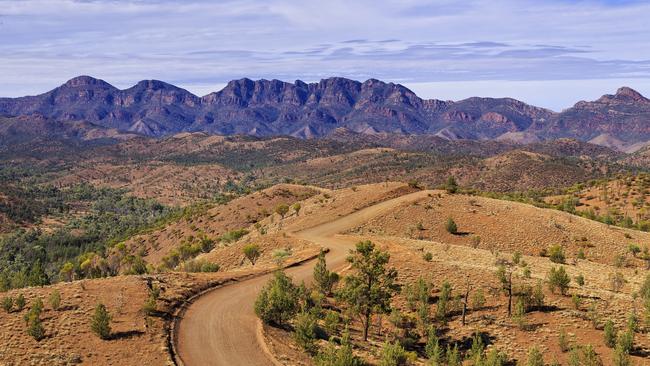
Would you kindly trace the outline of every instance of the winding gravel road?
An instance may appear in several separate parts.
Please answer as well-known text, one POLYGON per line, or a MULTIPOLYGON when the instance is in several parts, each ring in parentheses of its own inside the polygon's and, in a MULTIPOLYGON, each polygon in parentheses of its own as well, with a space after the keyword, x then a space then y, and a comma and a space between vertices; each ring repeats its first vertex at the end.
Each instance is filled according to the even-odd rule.
MULTIPOLYGON (((176 345, 178 363, 185 366, 204 366, 208 365, 241 366, 274 365, 275 361, 270 358, 258 336, 259 323, 253 311, 253 304, 257 295, 271 275, 264 275, 233 284, 208 292, 194 301, 187 309, 177 326, 176 345)), ((329 222, 292 234, 294 236, 331 249, 326 257, 329 269, 340 270, 347 265, 345 259, 349 251, 359 239, 337 236, 337 234, 357 226, 376 216, 386 213, 402 203, 417 200, 426 196, 430 191, 419 191, 379 203, 329 222)), ((315 261, 312 260, 296 267, 289 268, 286 272, 297 282, 311 278, 315 261)))

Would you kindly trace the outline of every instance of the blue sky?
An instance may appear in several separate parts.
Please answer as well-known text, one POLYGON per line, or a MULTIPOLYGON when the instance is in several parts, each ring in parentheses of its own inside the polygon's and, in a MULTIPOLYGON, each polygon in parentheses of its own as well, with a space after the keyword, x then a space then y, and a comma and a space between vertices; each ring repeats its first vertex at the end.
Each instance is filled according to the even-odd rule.
POLYGON ((425 98, 458 99, 470 96, 509 96, 556 110, 563 109, 582 99, 590 100, 626 84, 650 96, 650 3, 641 1, 483 0, 456 1, 364 0, 291 1, 287 0, 0 0, 0 96, 16 96, 41 93, 79 74, 93 75, 124 89, 143 79, 158 79, 170 82, 200 95, 219 89, 229 80, 240 77, 312 81, 331 76, 342 76, 362 80, 373 78, 402 83, 425 98))

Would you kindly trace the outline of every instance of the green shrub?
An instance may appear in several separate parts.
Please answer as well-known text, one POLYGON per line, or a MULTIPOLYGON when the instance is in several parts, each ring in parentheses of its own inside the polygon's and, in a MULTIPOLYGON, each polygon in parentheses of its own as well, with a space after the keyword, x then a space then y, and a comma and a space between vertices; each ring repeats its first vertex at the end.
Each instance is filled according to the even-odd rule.
POLYGON ((441 321, 445 321, 448 312, 449 302, 452 296, 452 287, 450 283, 445 280, 442 285, 438 298, 436 310, 436 315, 437 319, 441 321))
POLYGON ((26 301, 24 296, 23 294, 19 294, 16 299, 15 302, 16 307, 17 311, 22 311, 26 305, 26 301))
POLYGON ((252 265, 256 265, 255 264, 257 260, 261 255, 261 251, 259 245, 255 244, 246 244, 248 245, 244 246, 242 250, 246 258, 250 261, 252 265))
POLYGON ((472 294, 471 301, 471 308, 475 310, 480 309, 485 305, 486 301, 483 291, 480 287, 472 294))
POLYGON ((255 303, 255 311, 257 316, 263 321, 268 324, 282 325, 294 317, 299 308, 299 296, 297 287, 292 283, 291 279, 283 271, 276 271, 272 279, 267 283, 258 296, 255 303))
POLYGON ((520 297, 515 304, 513 315, 513 321, 517 324, 520 329, 525 329, 527 324, 526 321, 526 309, 524 300, 520 297))
POLYGON ((458 185, 454 177, 453 176, 449 176, 447 180, 445 185, 445 189, 447 192, 448 193, 453 194, 457 193, 458 189, 458 185))
POLYGON ((632 365, 629 354, 629 351, 626 350, 624 345, 620 343, 617 343, 615 347, 613 358, 613 365, 616 366, 630 366, 632 365))
POLYGON ((423 259, 428 262, 431 262, 433 258, 433 256, 431 252, 427 252, 423 254, 423 259))
POLYGON ((613 349, 616 345, 617 338, 617 334, 613 321, 609 320, 606 321, 604 328, 604 341, 605 345, 613 349))
POLYGON ((386 342, 381 351, 379 366, 403 366, 408 364, 416 359, 416 354, 406 351, 399 342, 390 343, 386 342))
POLYGON ((473 335, 471 347, 469 351, 466 356, 466 359, 470 360, 473 365, 483 365, 485 360, 484 359, 484 351, 485 347, 482 338, 478 332, 473 335))
POLYGON ((111 334, 111 328, 110 323, 112 319, 104 304, 99 303, 96 307, 93 315, 91 319, 91 330, 101 339, 106 340, 110 338, 111 334))
POLYGON ((519 251, 515 251, 512 257, 512 262, 517 265, 518 264, 520 263, 522 257, 522 253, 519 251))
POLYGON ((571 281, 563 266, 558 267, 560 268, 552 267, 550 270, 548 276, 548 282, 550 290, 554 293, 558 288, 563 296, 564 295, 571 281))
POLYGON ((330 310, 326 312, 323 322, 324 322, 324 328, 326 332, 329 336, 331 336, 335 334, 338 328, 340 321, 340 316, 338 312, 331 310, 330 310))
POLYGON ((584 277, 582 274, 580 274, 575 277, 575 282, 580 286, 584 286, 585 282, 584 277))
POLYGON ((570 346, 568 337, 566 331, 563 329, 561 329, 558 338, 558 342, 560 349, 562 352, 566 352, 570 350, 570 346))
POLYGON ((300 203, 296 202, 298 203, 296 203, 292 205, 292 208, 295 212, 297 217, 298 215, 299 217, 299 213, 302 207, 300 203))
POLYGON ((446 231, 449 233, 454 235, 458 233, 458 229, 457 225, 453 219, 452 217, 448 218, 446 225, 446 231))
POLYGON ((143 312, 147 315, 152 315, 156 313, 157 309, 157 305, 156 298, 152 295, 150 295, 145 302, 143 306, 143 312))
POLYGON ((573 305, 576 310, 579 310, 582 303, 582 298, 577 295, 578 294, 573 294, 572 297, 572 301, 573 305))
POLYGON ((222 242, 226 243, 230 243, 235 242, 248 233, 249 232, 245 229, 240 229, 236 230, 233 230, 223 234, 219 239, 222 242))
POLYGON ((617 347, 621 347, 625 352, 629 354, 633 348, 634 344, 634 334, 633 330, 629 329, 619 335, 617 341, 617 347))
POLYGON ((425 281, 421 276, 413 283, 409 283, 404 286, 403 291, 407 304, 412 311, 417 309, 419 304, 424 304, 428 305, 428 302, 431 290, 431 285, 425 281))
POLYGON ((215 272, 219 271, 220 267, 218 264, 210 262, 206 260, 187 260, 182 265, 182 270, 186 272, 196 273, 200 273, 215 272))
POLYGON ((298 314, 295 320, 293 337, 297 344, 309 353, 314 353, 317 348, 315 343, 317 335, 318 326, 317 325, 317 318, 312 312, 303 312, 298 314))
POLYGON ((544 366, 544 362, 542 353, 541 353, 537 347, 533 346, 529 351, 526 363, 526 366, 544 366))
POLYGON ((443 350, 440 345, 436 330, 434 327, 430 327, 428 333, 427 342, 425 346, 425 353, 431 365, 440 365, 443 360, 443 350))
MULTIPOLYGON (((507 361, 508 361, 508 357, 503 353, 498 351, 496 348, 492 348, 488 353, 484 363, 485 366, 505 366, 507 361)), ((478 366, 480 365, 475 365, 478 366)))
POLYGON ((57 310, 60 308, 61 302, 61 295, 59 290, 55 290, 50 294, 49 299, 49 303, 53 310, 57 310))
POLYGON ((332 292, 333 286, 339 281, 339 277, 337 273, 328 270, 325 257, 325 253, 322 249, 318 255, 318 259, 313 271, 313 275, 315 286, 324 296, 329 296, 332 292))
POLYGON ((285 218, 283 217, 288 213, 289 209, 289 206, 286 204, 280 204, 275 207, 275 212, 281 216, 281 218, 285 218))
POLYGON ((5 296, 2 300, 1 304, 3 309, 8 313, 12 311, 14 303, 14 299, 13 298, 9 296, 5 296))
POLYGON ((455 344, 453 348, 448 344, 447 346, 446 355, 447 366, 461 366, 461 361, 459 353, 458 346, 455 344))
POLYGON ((28 319, 28 328, 27 333, 31 336, 38 341, 42 340, 45 336, 45 331, 40 318, 39 314, 34 312, 29 314, 28 319))
POLYGON ((564 250, 562 246, 558 244, 549 247, 547 251, 548 256, 551 261, 555 263, 559 263, 561 264, 565 263, 565 257, 564 250))
POLYGON ((601 359, 595 351, 592 345, 588 343, 582 350, 582 365, 587 366, 602 366, 603 364, 601 359))
POLYGON ((349 337, 349 335, 346 331, 342 338, 341 345, 338 349, 331 343, 321 352, 316 356, 314 361, 316 366, 361 366, 365 364, 353 354, 352 347, 349 337))

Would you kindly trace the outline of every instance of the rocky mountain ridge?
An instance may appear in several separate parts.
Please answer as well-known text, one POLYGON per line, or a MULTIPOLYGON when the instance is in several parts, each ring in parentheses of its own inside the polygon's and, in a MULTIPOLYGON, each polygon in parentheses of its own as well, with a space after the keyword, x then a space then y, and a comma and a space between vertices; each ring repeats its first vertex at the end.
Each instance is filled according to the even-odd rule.
POLYGON ((507 140, 519 143, 531 143, 561 138, 572 138, 631 152, 644 147, 650 140, 650 100, 630 88, 622 87, 613 95, 606 95, 592 102, 582 101, 559 113, 533 106, 511 98, 470 98, 459 101, 447 101, 421 98, 404 86, 372 79, 363 82, 337 77, 328 78, 315 83, 241 79, 229 82, 222 90, 200 97, 168 83, 154 80, 141 81, 131 88, 121 90, 104 81, 87 76, 79 76, 44 94, 15 98, 0 98, 0 116, 37 116, 61 122, 87 122, 97 127, 158 137, 184 132, 202 132, 221 135, 245 134, 259 137, 285 135, 308 139, 326 137, 341 128, 360 134, 430 135, 447 140, 507 140))

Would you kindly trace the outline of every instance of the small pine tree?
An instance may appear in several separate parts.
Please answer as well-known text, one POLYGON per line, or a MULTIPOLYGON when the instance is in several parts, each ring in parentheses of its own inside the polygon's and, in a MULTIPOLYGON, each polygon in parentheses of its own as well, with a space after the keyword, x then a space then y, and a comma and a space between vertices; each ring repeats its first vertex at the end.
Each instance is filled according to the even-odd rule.
POLYGON ((45 331, 42 322, 38 313, 34 312, 30 312, 28 319, 28 328, 27 333, 31 336, 36 340, 39 341, 45 337, 45 331))
POLYGON ((471 303, 472 309, 477 310, 483 308, 486 302, 486 299, 483 290, 484 289, 478 288, 472 295, 471 303))
POLYGON ((555 263, 559 263, 561 264, 565 263, 566 258, 564 252, 564 250, 561 245, 557 244, 549 247, 547 251, 550 260, 555 263))
POLYGON ((295 320, 293 337, 297 344, 309 353, 314 353, 317 349, 315 342, 316 340, 318 327, 317 324, 317 318, 312 312, 303 312, 298 314, 295 320))
POLYGON ((258 296, 255 303, 255 311, 258 317, 267 324, 283 325, 295 315, 299 308, 299 297, 298 288, 292 283, 291 279, 283 271, 276 271, 273 278, 267 283, 258 296))
POLYGON ((26 300, 23 294, 19 294, 16 299, 15 302, 16 307, 17 311, 22 311, 26 305, 26 300))
POLYGON ((49 299, 49 303, 53 310, 57 310, 60 308, 61 302, 61 295, 59 290, 55 290, 50 294, 49 299))
POLYGON ((617 334, 614 324, 612 320, 607 320, 604 327, 604 342, 608 347, 613 348, 616 346, 617 334))
POLYGON ((582 298, 576 294, 573 294, 572 297, 572 301, 573 305, 576 310, 579 310, 582 303, 582 298))
POLYGON ((94 314, 91 319, 91 330, 101 339, 106 340, 110 338, 111 332, 111 328, 110 323, 112 319, 104 304, 99 303, 96 307, 94 314))
POLYGON ((456 223, 453 219, 454 218, 449 217, 446 224, 446 231, 451 234, 456 235, 458 232, 457 224, 456 223))
POLYGON ((559 346, 561 351, 563 352, 567 352, 569 351, 571 347, 570 346, 568 337, 566 331, 563 329, 561 329, 559 334, 558 341, 559 346))
POLYGON ((526 363, 526 366, 544 366, 544 362, 542 353, 541 353, 537 347, 533 346, 529 351, 526 363))
POLYGON ((42 312, 44 308, 44 305, 42 299, 38 298, 36 298, 32 304, 31 307, 30 312, 32 312, 40 315, 42 312))
POLYGON ((458 346, 455 344, 453 348, 449 345, 447 345, 446 356, 447 366, 461 366, 461 362, 459 353, 458 346))
POLYGON ((602 366, 602 361, 601 359, 595 351, 592 345, 588 343, 582 350, 582 364, 586 366, 602 366))
POLYGON ((437 336, 435 327, 430 327, 428 333, 427 342, 425 346, 425 352, 429 361, 431 365, 436 366, 441 364, 443 360, 443 350, 440 346, 438 337, 437 336))
POLYGON ((515 305, 513 316, 513 321, 517 324, 520 329, 525 329, 527 324, 526 321, 526 309, 524 300, 520 297, 517 301, 515 305))
POLYGON ((416 359, 416 354, 409 352, 407 352, 399 342, 390 343, 386 342, 381 351, 379 366, 403 366, 416 359))
POLYGON ((341 345, 338 349, 330 342, 324 351, 319 353, 315 358, 315 366, 361 366, 365 364, 360 359, 353 355, 352 346, 350 340, 349 333, 346 331, 343 336, 341 341, 341 345))
POLYGON ((625 352, 629 354, 633 348, 634 346, 634 331, 631 329, 627 329, 627 330, 619 335, 617 341, 617 346, 615 347, 622 347, 622 348, 625 352))
POLYGON ((13 308, 14 302, 13 298, 9 296, 5 296, 2 300, 2 307, 7 313, 11 312, 13 308))
POLYGON ((436 312, 436 316, 438 320, 442 321, 446 321, 447 314, 449 305, 449 301, 451 300, 452 296, 452 287, 450 283, 445 280, 442 285, 440 293, 438 297, 436 312))
POLYGON ((616 366, 632 366, 630 358, 629 353, 630 352, 625 349, 625 345, 621 344, 623 343, 617 343, 614 350, 613 361, 613 365, 616 366))
POLYGON ((483 365, 485 360, 484 359, 484 351, 485 347, 482 339, 479 333, 475 333, 472 339, 472 344, 470 349, 467 355, 467 359, 471 361, 473 365, 483 365))
POLYGON ((563 296, 565 294, 568 288, 571 280, 563 266, 558 267, 560 268, 552 267, 550 270, 548 276, 548 282, 550 290, 554 293, 558 288, 563 296))
POLYGON ((458 189, 458 185, 455 178, 453 176, 449 176, 445 185, 445 188, 448 193, 453 194, 457 193, 458 189))
POLYGON ((313 274, 315 286, 320 293, 326 296, 328 296, 332 293, 332 289, 335 283, 339 280, 339 276, 334 272, 328 271, 325 257, 325 253, 322 249, 318 256, 317 262, 314 268, 313 274))
MULTIPOLYGON (((506 363, 508 358, 507 357, 504 353, 500 352, 495 348, 492 348, 488 353, 486 359, 484 363, 485 366, 504 366, 506 363)), ((475 365, 478 366, 480 365, 475 365)))
POLYGON ((390 257, 389 253, 377 249, 373 243, 368 240, 357 243, 355 251, 351 251, 347 259, 354 271, 351 275, 346 276, 343 287, 339 293, 340 298, 347 303, 354 312, 359 315, 363 326, 363 340, 367 341, 373 313, 387 313, 391 310, 390 300, 399 287, 394 283, 398 272, 393 268, 387 267, 390 257))
POLYGON ((153 295, 150 295, 145 302, 143 306, 143 312, 147 315, 153 315, 156 311, 157 306, 156 299, 153 295))
POLYGON ((324 318, 324 329, 329 336, 331 336, 335 334, 339 326, 340 321, 340 317, 338 312, 332 310, 328 310, 324 318))

